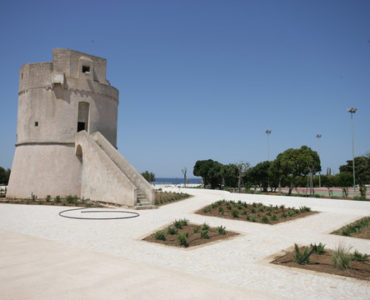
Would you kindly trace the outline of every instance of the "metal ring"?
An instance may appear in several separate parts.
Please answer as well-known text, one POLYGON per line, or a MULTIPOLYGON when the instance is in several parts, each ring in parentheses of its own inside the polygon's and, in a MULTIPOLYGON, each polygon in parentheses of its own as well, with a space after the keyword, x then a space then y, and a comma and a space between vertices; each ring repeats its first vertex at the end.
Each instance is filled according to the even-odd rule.
POLYGON ((139 216, 140 214, 136 212, 126 211, 120 211, 110 210, 104 211, 106 210, 92 211, 86 211, 87 208, 76 208, 72 209, 64 210, 60 212, 59 211, 59 216, 66 218, 72 219, 87 220, 107 220, 126 219, 135 218, 139 216), (104 218, 100 217, 94 218, 96 217, 77 217, 64 215, 64 213, 72 211, 78 211, 76 210, 80 210, 81 213, 120 213, 129 214, 129 216, 117 217, 106 217, 104 218))

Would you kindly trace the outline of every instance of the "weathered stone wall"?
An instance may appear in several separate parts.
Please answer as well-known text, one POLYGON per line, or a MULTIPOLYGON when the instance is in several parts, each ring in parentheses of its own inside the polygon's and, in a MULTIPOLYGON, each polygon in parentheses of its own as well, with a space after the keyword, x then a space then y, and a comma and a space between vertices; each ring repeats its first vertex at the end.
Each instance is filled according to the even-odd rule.
POLYGON ((81 163, 75 154, 74 145, 42 145, 34 144, 17 147, 13 161, 11 175, 9 181, 7 195, 8 198, 30 198, 32 193, 40 198, 44 198, 48 195, 54 196, 61 195, 59 196, 75 195, 80 196, 81 184, 81 163))
POLYGON ((89 134, 88 135, 84 130, 76 135, 76 153, 82 162, 81 185, 81 197, 87 199, 96 200, 130 206, 135 206, 137 195, 135 186, 108 156, 103 149, 99 147, 89 134))

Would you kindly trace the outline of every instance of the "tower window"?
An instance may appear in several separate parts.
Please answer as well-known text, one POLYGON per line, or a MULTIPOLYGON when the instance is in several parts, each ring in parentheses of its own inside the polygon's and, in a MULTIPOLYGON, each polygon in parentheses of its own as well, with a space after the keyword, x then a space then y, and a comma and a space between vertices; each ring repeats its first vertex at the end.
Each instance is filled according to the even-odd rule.
POLYGON ((36 121, 35 123, 34 121, 34 126, 37 127, 38 127, 38 121, 36 121))
POLYGON ((85 122, 78 122, 77 129, 78 132, 84 130, 86 130, 86 126, 85 122))
POLYGON ((90 72, 90 66, 87 66, 83 65, 82 68, 82 73, 89 74, 90 72))

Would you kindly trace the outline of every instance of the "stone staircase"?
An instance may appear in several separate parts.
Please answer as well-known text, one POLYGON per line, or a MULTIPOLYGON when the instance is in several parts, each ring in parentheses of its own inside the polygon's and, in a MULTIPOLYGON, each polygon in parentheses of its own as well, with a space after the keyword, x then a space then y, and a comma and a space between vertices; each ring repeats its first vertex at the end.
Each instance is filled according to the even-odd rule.
POLYGON ((155 208, 155 207, 147 198, 146 194, 142 191, 139 188, 137 191, 137 203, 135 208, 138 209, 142 209, 155 208))
POLYGON ((128 163, 125 159, 99 132, 92 133, 92 135, 97 145, 109 156, 112 161, 131 182, 135 186, 136 190, 137 199, 136 200, 135 208, 140 209, 155 208, 154 201, 155 195, 153 187, 146 181, 139 172, 128 163))

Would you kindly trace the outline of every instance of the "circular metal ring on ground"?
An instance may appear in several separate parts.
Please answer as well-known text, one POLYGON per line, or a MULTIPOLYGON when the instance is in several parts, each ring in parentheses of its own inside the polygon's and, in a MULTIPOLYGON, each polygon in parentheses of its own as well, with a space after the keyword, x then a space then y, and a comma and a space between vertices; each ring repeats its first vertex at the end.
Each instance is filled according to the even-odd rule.
POLYGON ((139 216, 140 214, 136 212, 126 211, 106 210, 95 210, 89 211, 85 210, 88 208, 75 208, 73 209, 69 209, 59 212, 59 216, 66 218, 84 220, 107 220, 126 219, 135 218, 139 216), (64 215, 64 213, 70 212, 72 211, 76 211, 80 209, 80 213, 117 213, 128 214, 128 216, 116 217, 81 217, 64 215))

